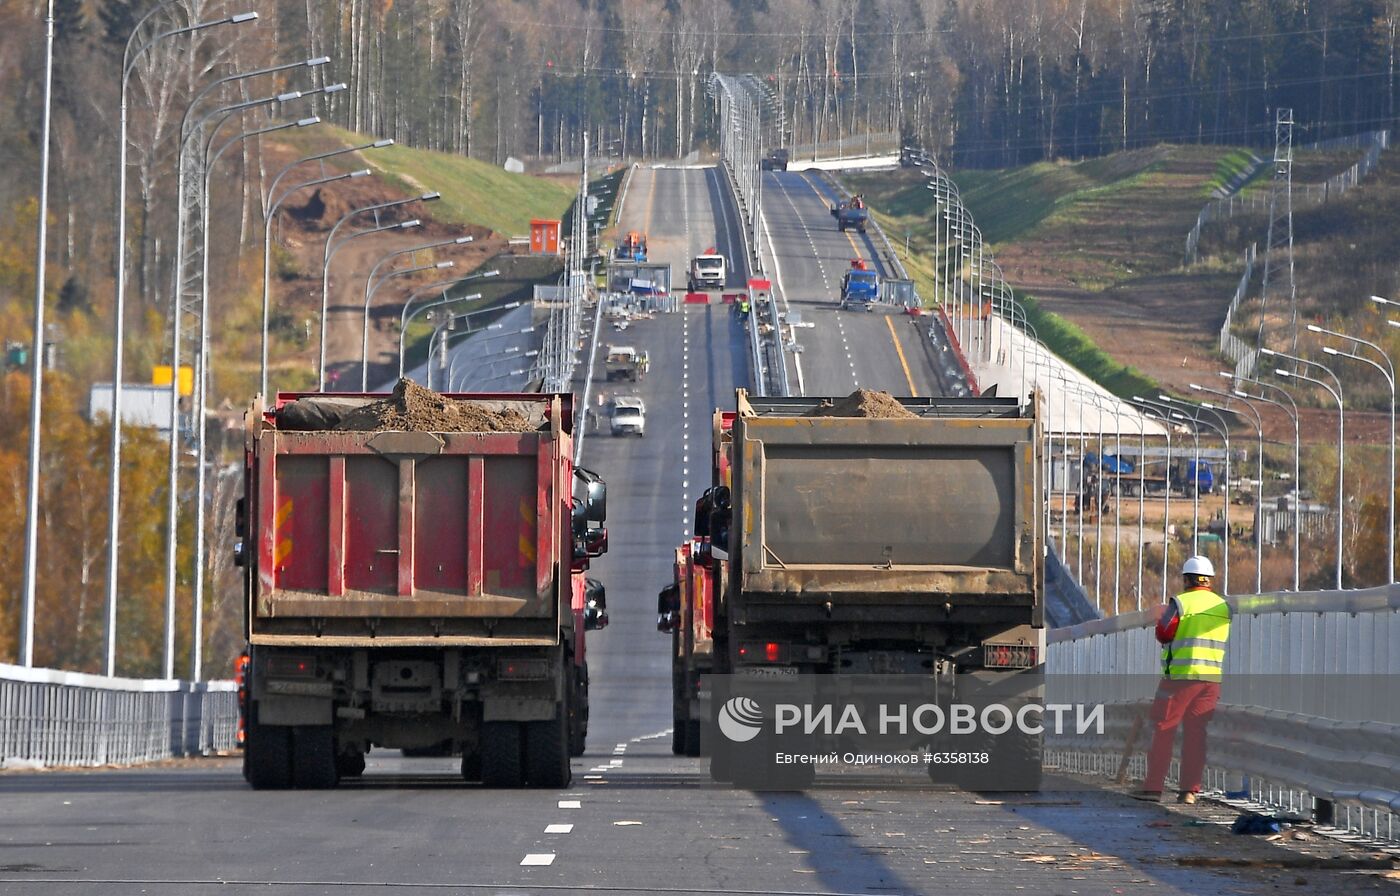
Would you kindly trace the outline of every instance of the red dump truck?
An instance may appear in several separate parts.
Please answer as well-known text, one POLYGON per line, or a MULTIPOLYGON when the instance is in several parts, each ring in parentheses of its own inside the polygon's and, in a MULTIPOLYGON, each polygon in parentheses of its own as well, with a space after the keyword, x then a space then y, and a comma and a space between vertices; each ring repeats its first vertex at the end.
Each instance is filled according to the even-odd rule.
POLYGON ((251 653, 247 670, 245 777, 254 788, 323 788, 363 772, 370 747, 460 751, 462 776, 494 787, 565 787, 570 781, 570 755, 582 754, 587 721, 586 630, 606 625, 604 589, 582 575, 590 559, 606 551, 605 486, 597 476, 572 466, 573 401, 568 394, 440 395, 411 387, 443 410, 471 412, 424 424, 420 407, 374 416, 403 399, 403 383, 393 396, 281 394, 271 409, 256 404, 246 417, 245 493, 239 503, 237 560, 246 570, 245 632, 251 653))
MULTIPOLYGON (((694 537, 675 552, 674 581, 658 594, 658 629, 673 638, 674 753, 711 756, 711 776, 745 786, 806 786, 815 767, 778 768, 762 736, 721 753, 701 741, 718 709, 720 680, 808 683, 820 693, 879 676, 903 676, 935 690, 940 703, 995 698, 1015 707, 1037 701, 1043 691, 1044 629, 1041 569, 1039 430, 1033 406, 998 398, 895 398, 879 393, 861 393, 843 398, 756 398, 739 389, 736 412, 714 412, 711 486, 696 504, 694 537)), ((952 782, 998 789, 1034 789, 1040 778, 1041 738, 1012 734, 978 746, 997 760, 952 782)), ((928 774, 937 780, 944 769, 930 764, 928 774)))

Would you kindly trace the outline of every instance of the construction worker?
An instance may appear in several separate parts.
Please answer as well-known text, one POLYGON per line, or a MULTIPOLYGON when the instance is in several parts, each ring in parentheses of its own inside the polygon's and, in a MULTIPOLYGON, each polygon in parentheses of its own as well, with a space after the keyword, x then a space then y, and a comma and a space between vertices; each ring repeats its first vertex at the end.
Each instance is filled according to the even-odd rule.
POLYGON ((1199 793, 1205 764, 1206 727, 1219 701, 1221 680, 1230 627, 1230 609, 1225 600, 1211 589, 1215 572, 1210 559, 1199 555, 1188 558, 1183 567, 1184 590, 1165 606, 1156 627, 1156 639, 1163 644, 1163 675, 1150 713, 1153 735, 1143 787, 1133 795, 1138 799, 1160 800, 1178 725, 1184 726, 1177 802, 1194 804, 1199 793))

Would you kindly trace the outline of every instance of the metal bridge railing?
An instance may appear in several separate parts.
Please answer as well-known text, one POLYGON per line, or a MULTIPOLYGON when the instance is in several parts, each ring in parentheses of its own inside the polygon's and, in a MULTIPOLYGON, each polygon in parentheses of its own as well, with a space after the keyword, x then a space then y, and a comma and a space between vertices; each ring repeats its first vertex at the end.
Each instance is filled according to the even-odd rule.
POLYGON ((236 686, 232 681, 189 682, 174 680, 136 680, 0 664, 0 767, 34 767, 132 765, 182 756, 203 755, 236 748, 238 714, 236 686))
MULTIPOLYGON (((1365 590, 1249 595, 1231 598, 1232 628, 1219 708, 1209 727, 1206 784, 1224 795, 1269 807, 1315 814, 1318 820, 1362 836, 1395 842, 1400 811, 1400 701, 1395 700, 1393 686, 1400 671, 1400 585, 1365 590)), ((1104 736, 1057 735, 1047 741, 1047 762, 1069 772, 1114 775, 1123 762, 1140 777, 1152 736, 1146 716, 1159 675, 1161 649, 1153 635, 1153 610, 1114 616, 1052 631, 1047 658, 1047 702, 1103 703, 1107 724, 1104 736)))

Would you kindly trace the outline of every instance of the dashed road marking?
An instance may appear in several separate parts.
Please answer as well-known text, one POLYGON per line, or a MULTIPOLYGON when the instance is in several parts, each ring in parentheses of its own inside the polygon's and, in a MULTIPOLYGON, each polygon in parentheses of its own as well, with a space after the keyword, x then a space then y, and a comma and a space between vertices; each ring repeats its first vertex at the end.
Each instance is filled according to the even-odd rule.
POLYGON ((558 801, 558 808, 563 809, 581 809, 581 801, 576 799, 572 800, 562 800, 558 801))
POLYGON ((548 824, 545 830, 545 834, 568 834, 572 832, 574 825, 570 823, 560 823, 556 824, 548 824))
POLYGON ((532 853, 525 856, 520 863, 521 866, 547 866, 551 865, 556 857, 554 853, 532 853))

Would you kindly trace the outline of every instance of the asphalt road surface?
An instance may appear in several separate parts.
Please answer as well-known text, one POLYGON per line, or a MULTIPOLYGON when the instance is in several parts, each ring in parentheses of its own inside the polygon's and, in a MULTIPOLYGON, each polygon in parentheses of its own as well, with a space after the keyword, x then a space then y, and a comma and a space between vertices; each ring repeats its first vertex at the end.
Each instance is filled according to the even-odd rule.
POLYGON ((934 396, 946 394, 948 388, 926 333, 932 319, 913 317, 887 309, 839 311, 840 281, 854 259, 862 259, 883 277, 891 274, 880 261, 870 234, 839 230, 829 210, 836 198, 819 176, 808 172, 771 172, 764 175, 762 205, 765 228, 758 239, 773 260, 771 272, 779 299, 804 322, 796 333, 801 352, 789 355, 789 380, 795 394, 822 396, 844 395, 857 388, 882 389, 901 396, 934 396))
MULTIPOLYGON (((625 339, 652 354, 651 372, 639 383, 601 388, 634 392, 647 402, 647 432, 642 438, 587 432, 583 462, 608 478, 611 549, 593 571, 607 584, 612 626, 589 638, 593 717, 586 756, 574 761, 574 784, 567 790, 494 791, 461 782, 455 759, 407 759, 385 751, 370 753, 366 774, 330 792, 253 792, 242 782, 236 759, 214 759, 131 770, 0 774, 0 894, 206 896, 217 894, 544 894, 580 891, 626 894, 1125 894, 1271 894, 1280 889, 1348 893, 1380 882, 1343 871, 1257 866, 1213 870, 1195 866, 1223 858, 1287 856, 1275 847, 1189 822, 1207 810, 1174 813, 1106 791, 986 795, 854 779, 797 793, 750 792, 710 783, 703 760, 671 756, 668 637, 655 632, 655 593, 670 580, 672 549, 689 533, 691 505, 708 480, 711 413, 748 380, 743 331, 724 305, 694 305, 632 325, 625 339)), ((624 220, 649 230, 653 254, 673 262, 725 238, 714 217, 714 173, 697 170, 643 169, 634 179, 624 220)), ((846 314, 847 342, 857 348, 854 373, 840 368, 824 347, 807 349, 832 369, 811 373, 823 390, 838 392, 852 384, 896 388, 906 373, 882 316, 846 314)), ((841 254, 817 257, 790 248, 782 256, 792 298, 834 320, 814 286, 829 283, 841 254)), ((799 212, 776 221, 784 246, 795 246, 799 222, 828 246, 827 215, 792 177, 781 177, 799 212)), ((923 374, 914 387, 931 390, 938 384, 923 374)))

